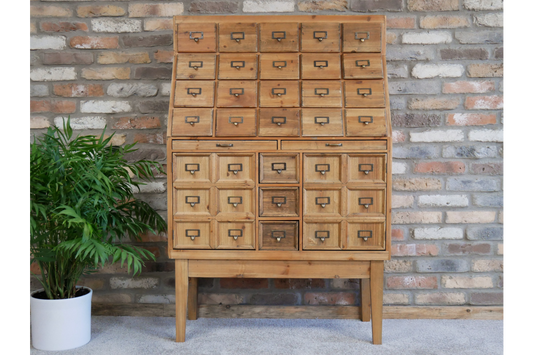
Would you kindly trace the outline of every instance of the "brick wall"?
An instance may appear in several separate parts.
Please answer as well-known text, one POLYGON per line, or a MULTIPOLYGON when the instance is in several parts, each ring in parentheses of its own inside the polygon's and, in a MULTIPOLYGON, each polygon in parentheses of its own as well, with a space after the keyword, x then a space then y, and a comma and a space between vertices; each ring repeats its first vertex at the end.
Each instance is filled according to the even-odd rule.
MULTIPOLYGON (((36 134, 70 114, 74 127, 81 133, 100 133, 105 124, 116 133, 114 144, 138 142, 140 149, 130 159, 148 158, 165 162, 165 140, 172 60, 172 16, 212 14, 384 14, 388 16, 387 51, 394 139, 392 260, 386 263, 385 303, 397 305, 502 305, 503 215, 502 181, 503 31, 502 0, 366 0, 300 1, 296 0, 136 1, 33 0, 31 4, 31 130, 36 134)), ((203 279, 200 283, 200 304, 322 304, 349 305, 358 304, 358 280, 203 279)), ((94 288, 94 302, 149 303, 173 303, 173 263, 166 255, 166 237, 145 235, 143 244, 157 256, 157 261, 148 263, 141 276, 133 278, 118 266, 110 266, 86 279, 82 283, 94 288)), ((166 181, 161 175, 157 182, 147 185, 139 195, 166 216, 166 181)))

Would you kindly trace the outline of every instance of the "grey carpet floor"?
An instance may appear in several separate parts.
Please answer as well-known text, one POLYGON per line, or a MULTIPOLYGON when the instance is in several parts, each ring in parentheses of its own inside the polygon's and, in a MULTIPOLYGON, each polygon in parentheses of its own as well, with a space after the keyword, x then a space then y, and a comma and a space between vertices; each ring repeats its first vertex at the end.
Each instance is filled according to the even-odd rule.
POLYGON ((357 320, 259 319, 221 319, 201 318, 195 321, 187 321, 186 343, 175 343, 175 318, 151 317, 116 317, 94 316, 92 322, 92 341, 80 348, 59 352, 50 352, 31 349, 31 354, 114 355, 180 354, 255 355, 276 355, 280 354, 295 355, 333 355, 350 354, 372 355, 376 354, 413 355, 459 354, 464 355, 482 354, 486 355, 503 354, 503 321, 475 320, 383 320, 383 345, 371 345, 371 325, 357 320))

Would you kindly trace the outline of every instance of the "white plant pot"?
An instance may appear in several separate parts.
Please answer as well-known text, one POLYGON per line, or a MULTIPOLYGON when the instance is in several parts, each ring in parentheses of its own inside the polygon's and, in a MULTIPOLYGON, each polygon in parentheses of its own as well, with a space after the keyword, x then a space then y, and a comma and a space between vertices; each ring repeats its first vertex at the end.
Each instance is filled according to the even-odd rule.
POLYGON ((52 300, 48 299, 37 299, 32 295, 39 292, 43 289, 32 292, 30 299, 31 311, 31 321, 32 343, 33 347, 40 350, 49 350, 57 351, 75 348, 85 345, 91 340, 91 308, 92 290, 88 288, 90 292, 82 296, 69 299, 52 300))

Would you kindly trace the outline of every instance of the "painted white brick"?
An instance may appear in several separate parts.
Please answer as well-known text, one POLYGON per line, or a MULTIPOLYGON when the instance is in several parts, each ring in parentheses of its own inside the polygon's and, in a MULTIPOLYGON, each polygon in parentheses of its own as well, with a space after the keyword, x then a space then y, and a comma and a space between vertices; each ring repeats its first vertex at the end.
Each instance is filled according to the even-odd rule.
POLYGON ((142 21, 133 19, 93 19, 91 21, 93 32, 112 33, 121 33, 142 32, 142 21))
POLYGON ((162 85, 161 83, 161 88, 160 92, 162 96, 170 96, 171 90, 171 83, 163 83, 162 85))
POLYGON ((407 165, 406 163, 394 162, 392 164, 392 174, 405 174, 407 170, 407 165))
POLYGON ((493 283, 492 278, 489 276, 478 277, 458 276, 442 276, 441 283, 444 288, 458 288, 462 289, 469 288, 493 288, 493 283))
POLYGON ((132 96, 151 97, 157 95, 158 90, 156 86, 151 84, 137 83, 113 83, 109 85, 107 90, 107 94, 114 97, 128 97, 132 96))
POLYGON ((50 67, 48 68, 40 68, 32 69, 30 73, 30 79, 33 81, 55 81, 76 80, 78 76, 74 67, 50 67))
POLYGON ((383 296, 383 303, 386 304, 400 304, 404 305, 409 304, 409 297, 407 294, 399 293, 384 293, 383 296))
POLYGON ((49 95, 49 89, 47 85, 48 84, 38 84, 34 85, 31 85, 30 88, 30 96, 35 97, 45 97, 49 95))
POLYGON ((442 77, 461 77, 465 70, 463 65, 457 64, 416 64, 412 70, 412 76, 421 79, 427 78, 442 77))
POLYGON ((35 116, 30 118, 30 129, 41 129, 48 128, 50 125, 50 123, 46 117, 42 116, 35 116))
POLYGON ((413 206, 414 201, 414 197, 409 195, 392 195, 392 205, 391 203, 392 208, 409 208, 413 206))
POLYGON ((496 14, 492 13, 491 14, 475 15, 474 18, 474 23, 479 26, 492 27, 503 27, 503 14, 501 13, 496 14))
POLYGON ((420 240, 433 240, 450 239, 455 240, 459 239, 463 239, 463 230, 460 228, 415 228, 413 232, 413 238, 420 240))
POLYGON ((464 207, 468 206, 468 199, 467 195, 422 195, 418 197, 418 206, 423 207, 464 207))
POLYGON ((483 10, 499 10, 503 9, 503 0, 464 0, 464 8, 468 10, 476 10, 474 11, 483 10))
POLYGON ((489 142, 503 142, 503 130, 474 130, 469 132, 468 137, 470 141, 489 142))
MULTIPOLYGON (((106 118, 99 116, 87 116, 85 117, 71 118, 71 127, 78 130, 85 129, 103 129, 106 124, 106 118)), ((54 124, 58 127, 63 127, 63 122, 68 119, 62 116, 54 118, 54 124)))
POLYGON ((65 49, 66 45, 66 36, 30 36, 30 50, 55 49, 65 49))
POLYGON ((493 223, 497 214, 493 211, 472 211, 468 212, 464 211, 462 212, 446 212, 446 223, 482 223, 480 224, 489 223, 493 223))
POLYGON ((88 101, 81 101, 80 106, 80 111, 84 113, 109 113, 130 112, 133 110, 129 102, 123 101, 111 101, 91 100, 88 101))
MULTIPOLYGON (((145 185, 140 185, 140 192, 143 193, 162 193, 166 191, 166 186, 164 182, 147 182, 149 183, 145 183, 145 185)), ((138 192, 138 188, 134 188, 133 190, 134 194, 138 192)))
POLYGON ((459 142, 464 140, 464 133, 460 130, 429 130, 431 131, 417 132, 410 132, 410 138, 411 142, 459 142))
POLYGON ((245 0, 243 4, 243 12, 294 12, 295 5, 295 1, 285 0, 245 0))
POLYGON ((433 31, 431 32, 411 32, 403 34, 402 39, 402 43, 407 44, 431 44, 452 43, 452 37, 451 33, 443 31, 433 31))

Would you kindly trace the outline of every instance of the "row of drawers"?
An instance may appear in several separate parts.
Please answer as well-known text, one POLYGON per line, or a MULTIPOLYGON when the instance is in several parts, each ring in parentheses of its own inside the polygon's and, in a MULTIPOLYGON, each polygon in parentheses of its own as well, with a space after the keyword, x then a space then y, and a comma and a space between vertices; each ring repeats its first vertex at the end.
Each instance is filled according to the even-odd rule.
MULTIPOLYGON (((333 141, 312 139, 313 140, 280 140, 279 149, 290 151, 344 151, 348 150, 357 151, 364 151, 387 150, 387 142, 380 140, 337 140, 333 141)), ((274 140, 197 140, 193 139, 181 140, 175 139, 171 141, 171 149, 185 151, 232 151, 255 150, 270 151, 278 149, 278 142, 274 140)))
POLYGON ((212 80, 216 78, 221 80, 234 79, 242 79, 253 80, 258 78, 267 80, 286 79, 383 79, 383 62, 380 54, 343 54, 341 63, 341 55, 328 53, 309 53, 305 54, 291 53, 263 53, 259 55, 252 53, 226 54, 183 54, 177 55, 176 79, 186 80, 195 79, 212 80))
POLYGON ((177 52, 184 52, 299 52, 337 52, 341 51, 346 52, 381 52, 382 40, 382 28, 380 24, 372 23, 346 23, 342 24, 321 22, 321 23, 228 23, 213 24, 199 23, 180 23, 177 27, 177 52))
MULTIPOLYGON (((295 136, 369 136, 386 136, 387 132, 386 120, 386 109, 338 109, 306 108, 302 109, 290 108, 264 108, 258 109, 236 108, 221 108, 216 110, 216 136, 270 136, 274 137, 295 136)), ((171 136, 212 136, 214 116, 213 109, 209 108, 176 108, 172 110, 171 131, 171 136)))
MULTIPOLYGON (((335 221, 308 221, 304 219, 302 237, 303 250, 383 250, 385 246, 385 223, 380 221, 372 222, 363 222, 355 220, 335 221)), ((174 224, 173 246, 177 249, 255 249, 255 221, 217 221, 213 220, 195 221, 184 221, 176 220, 174 224)), ((260 250, 298 250, 299 228, 299 221, 259 221, 258 241, 260 250)))
MULTIPOLYGON (((301 82, 296 80, 281 81, 277 80, 256 82, 257 81, 227 81, 216 82, 216 107, 336 107, 344 107, 363 108, 385 108, 384 80, 353 80, 344 82, 327 80, 319 81, 318 80, 301 82)), ((176 81, 175 87, 174 102, 174 107, 215 107, 215 83, 211 81, 176 81)))

